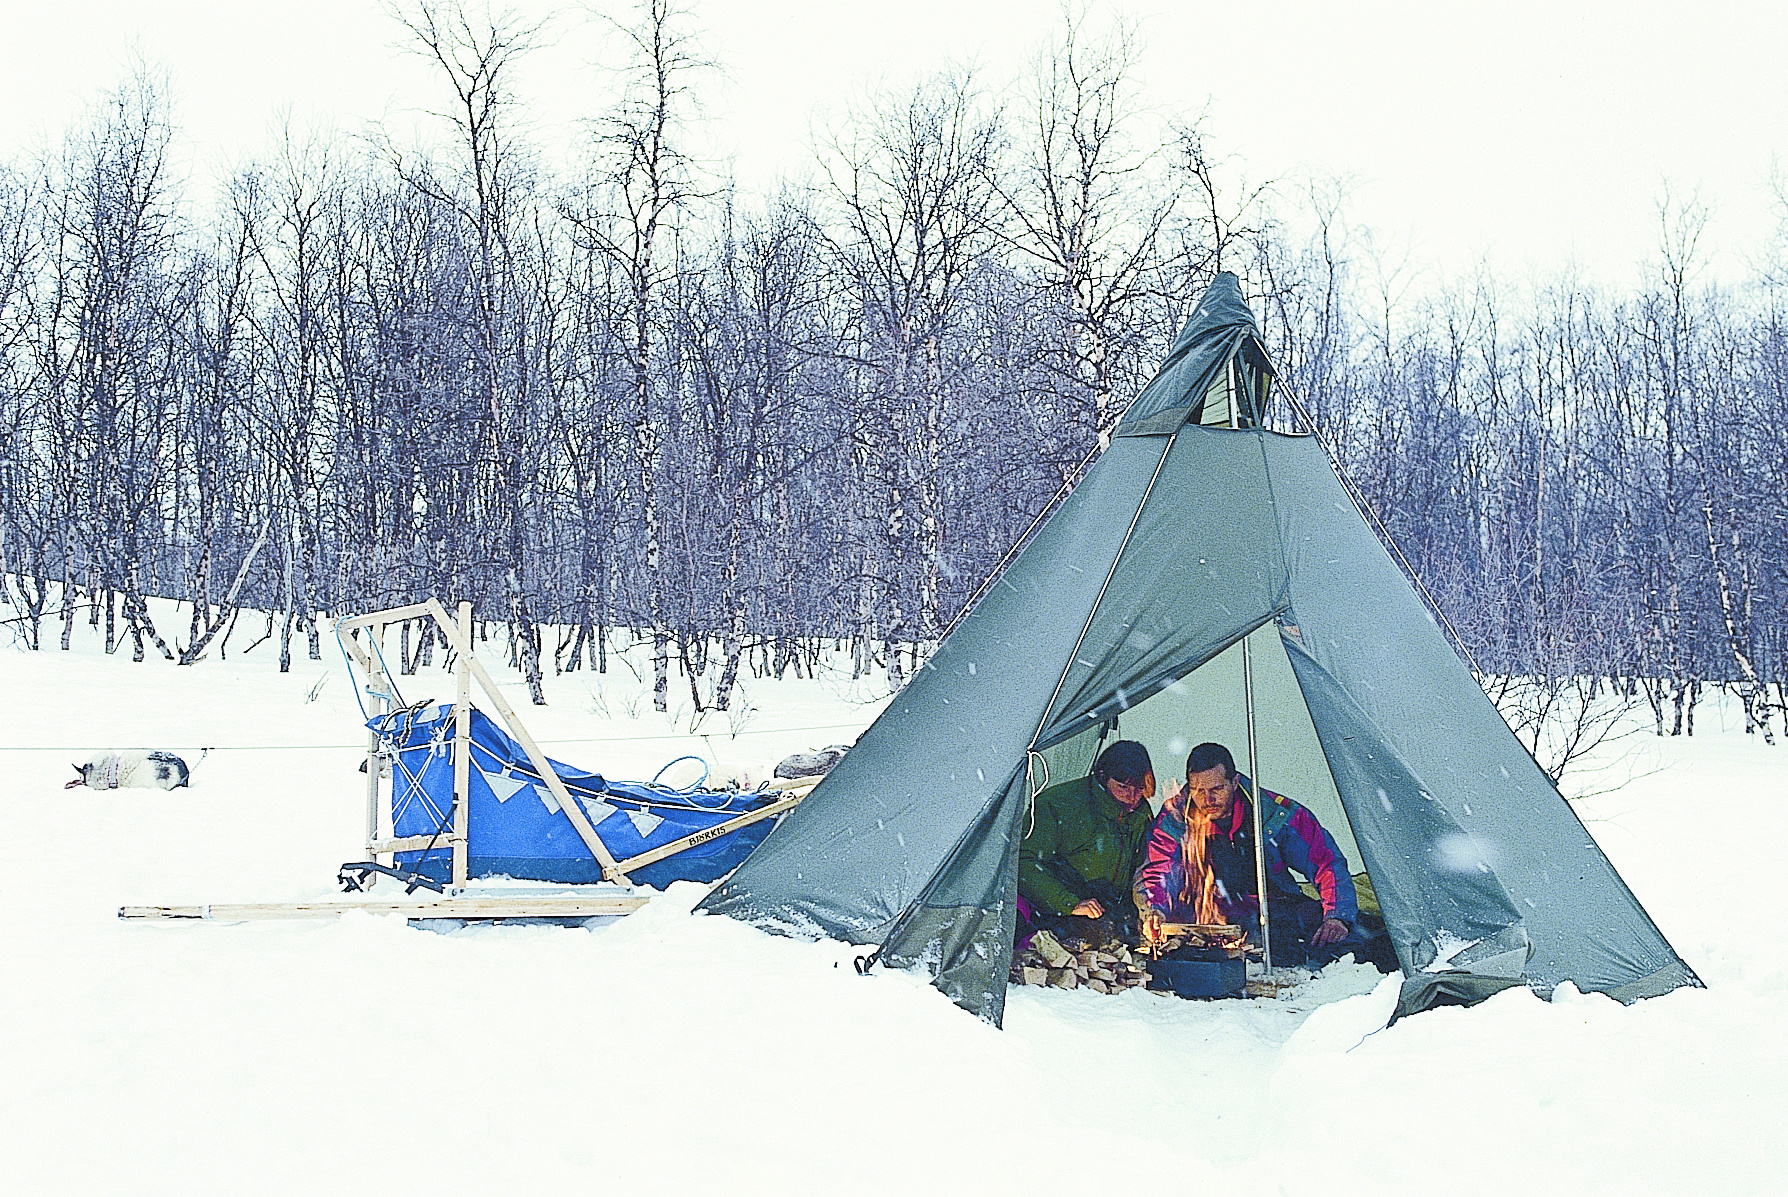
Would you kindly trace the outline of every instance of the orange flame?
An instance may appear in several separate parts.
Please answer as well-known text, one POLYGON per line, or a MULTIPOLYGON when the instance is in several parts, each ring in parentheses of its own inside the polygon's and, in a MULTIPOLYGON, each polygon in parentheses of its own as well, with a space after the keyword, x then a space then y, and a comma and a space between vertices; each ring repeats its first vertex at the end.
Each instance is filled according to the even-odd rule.
POLYGON ((1203 925, 1224 924, 1225 919, 1218 902, 1216 876, 1207 858, 1207 843, 1212 831, 1212 819, 1194 807, 1185 811, 1186 831, 1182 841, 1183 874, 1180 901, 1193 909, 1195 923, 1203 925))

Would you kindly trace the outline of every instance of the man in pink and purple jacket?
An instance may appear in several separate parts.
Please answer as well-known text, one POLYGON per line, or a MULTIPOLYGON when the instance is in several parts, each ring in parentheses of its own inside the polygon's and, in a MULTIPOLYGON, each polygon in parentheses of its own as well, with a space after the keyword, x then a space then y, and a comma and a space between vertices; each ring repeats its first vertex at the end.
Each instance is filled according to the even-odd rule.
MULTIPOLYGON (((1228 748, 1206 742, 1193 749, 1186 763, 1186 782, 1170 795, 1155 821, 1133 886, 1145 937, 1156 939, 1162 922, 1197 922, 1197 885, 1187 885, 1188 848, 1186 835, 1188 809, 1196 816, 1192 822, 1208 827, 1202 855, 1214 878, 1215 906, 1223 921, 1243 927, 1252 943, 1260 941, 1252 801, 1255 788, 1246 776, 1238 774, 1228 748)), ((1321 966, 1364 944, 1368 937, 1357 928, 1357 899, 1346 861, 1330 835, 1304 806, 1270 791, 1263 791, 1262 827, 1274 964, 1321 966), (1310 881, 1321 900, 1311 900, 1292 878, 1293 871, 1310 881)))

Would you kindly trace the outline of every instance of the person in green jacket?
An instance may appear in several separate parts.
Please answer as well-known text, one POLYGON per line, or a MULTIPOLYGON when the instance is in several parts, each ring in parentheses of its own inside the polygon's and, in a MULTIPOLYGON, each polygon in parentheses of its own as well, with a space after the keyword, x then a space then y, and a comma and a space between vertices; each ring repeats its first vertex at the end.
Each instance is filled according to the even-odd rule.
POLYGON ((1089 776, 1051 786, 1036 795, 1029 827, 1019 849, 1019 931, 1021 939, 1040 929, 1098 939, 1096 921, 1109 933, 1133 941, 1136 911, 1130 898, 1132 878, 1143 859, 1154 814, 1147 800, 1156 786, 1148 751, 1140 742, 1124 740, 1112 744, 1099 755, 1089 776))

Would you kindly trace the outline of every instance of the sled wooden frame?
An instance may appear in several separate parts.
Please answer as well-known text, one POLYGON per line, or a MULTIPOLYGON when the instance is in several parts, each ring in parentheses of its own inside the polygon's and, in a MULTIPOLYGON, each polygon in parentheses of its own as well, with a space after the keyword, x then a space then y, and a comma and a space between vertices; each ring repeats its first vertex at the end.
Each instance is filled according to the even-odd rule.
POLYGON ((364 689, 372 695, 378 717, 400 709, 394 699, 395 684, 384 665, 382 641, 386 627, 419 618, 432 619, 455 652, 456 695, 454 705, 452 831, 437 836, 380 837, 380 778, 383 771, 379 733, 369 731, 367 753, 366 853, 372 861, 396 852, 446 847, 451 850, 451 886, 462 891, 468 883, 471 682, 476 681, 601 869, 603 881, 631 887, 629 872, 763 820, 777 816, 799 804, 818 779, 806 779, 788 786, 784 797, 706 829, 619 861, 610 853, 586 815, 473 651, 471 603, 461 601, 456 620, 434 597, 421 602, 342 619, 335 623, 335 635, 352 662, 365 676, 364 689), (354 632, 366 630, 371 645, 362 645, 354 632))

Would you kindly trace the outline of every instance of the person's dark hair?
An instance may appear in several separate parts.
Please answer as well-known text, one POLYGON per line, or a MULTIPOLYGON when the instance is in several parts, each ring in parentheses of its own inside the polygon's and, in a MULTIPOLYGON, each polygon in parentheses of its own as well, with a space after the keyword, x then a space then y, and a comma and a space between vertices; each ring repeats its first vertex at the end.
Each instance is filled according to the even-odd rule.
POLYGON ((1194 747, 1188 756, 1186 764, 1186 776, 1190 778, 1193 774, 1204 772, 1221 765, 1225 772, 1225 779, 1233 779, 1237 774, 1232 754, 1225 746, 1212 742, 1205 742, 1194 747))
POLYGON ((1133 785, 1143 784, 1152 770, 1152 764, 1146 747, 1139 742, 1128 740, 1119 740, 1107 747, 1099 756, 1094 764, 1093 777, 1101 785, 1110 780, 1115 780, 1133 785))

